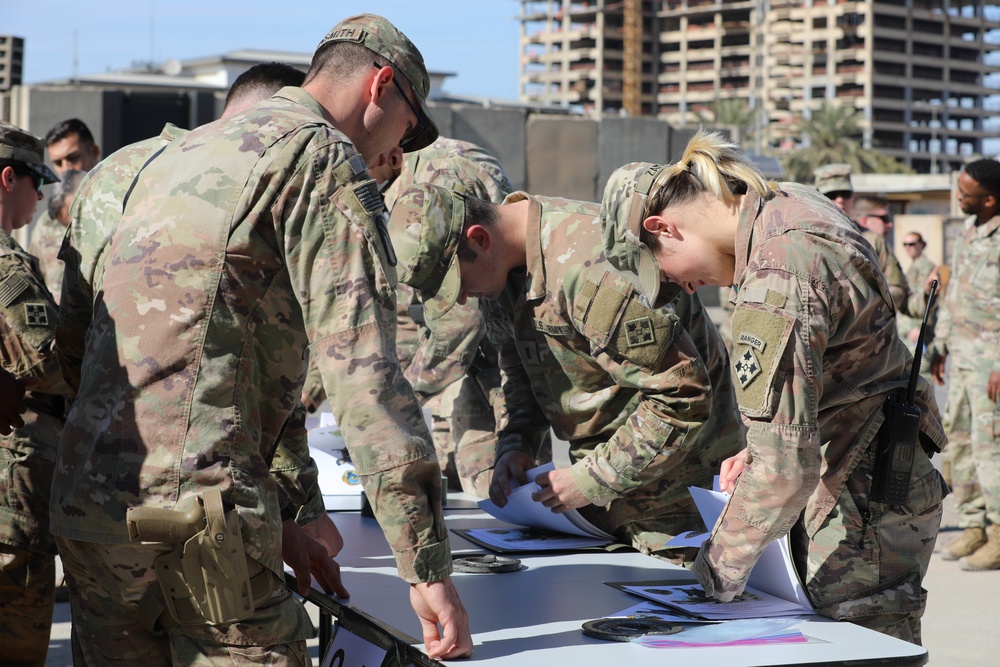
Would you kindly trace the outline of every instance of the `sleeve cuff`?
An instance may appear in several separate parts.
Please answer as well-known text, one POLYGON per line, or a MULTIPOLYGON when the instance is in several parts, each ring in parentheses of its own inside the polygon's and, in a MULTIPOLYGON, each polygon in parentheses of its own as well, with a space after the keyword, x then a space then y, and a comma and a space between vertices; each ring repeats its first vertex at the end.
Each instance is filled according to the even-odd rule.
POLYGON ((414 551, 394 552, 400 577, 408 583, 427 583, 442 580, 450 576, 452 572, 452 567, 450 543, 446 536, 445 539, 437 543, 421 547, 414 551))
POLYGON ((322 496, 318 491, 317 486, 317 493, 312 494, 306 503, 298 508, 297 512, 294 517, 296 522, 299 526, 304 526, 318 519, 326 513, 325 505, 322 496))
POLYGON ((597 466, 589 456, 572 465, 570 469, 573 479, 582 494, 592 503, 597 506, 606 506, 621 496, 619 492, 610 488, 592 473, 590 469, 597 466))

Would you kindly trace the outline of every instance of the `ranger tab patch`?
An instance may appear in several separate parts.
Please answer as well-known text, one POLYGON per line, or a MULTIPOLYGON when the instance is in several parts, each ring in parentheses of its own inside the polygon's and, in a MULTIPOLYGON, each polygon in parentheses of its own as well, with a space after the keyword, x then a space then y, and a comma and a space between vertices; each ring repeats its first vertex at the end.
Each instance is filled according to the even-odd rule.
POLYGON ((638 347, 655 344, 655 336, 652 322, 649 317, 643 317, 625 322, 625 327, 626 339, 629 347, 638 347))
POLYGON ((741 355, 735 358, 734 367, 736 375, 742 389, 745 389, 761 372, 761 367, 758 359, 753 349, 748 346, 741 355))
POLYGON ((47 327, 49 324, 46 305, 42 302, 24 303, 25 317, 25 321, 28 326, 47 327))

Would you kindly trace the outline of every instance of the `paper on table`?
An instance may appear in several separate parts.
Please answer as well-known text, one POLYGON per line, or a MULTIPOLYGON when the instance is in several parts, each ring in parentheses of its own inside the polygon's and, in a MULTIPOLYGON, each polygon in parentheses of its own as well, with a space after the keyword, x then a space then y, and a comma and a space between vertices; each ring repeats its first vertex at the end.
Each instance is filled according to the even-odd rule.
POLYGON ((532 500, 531 494, 541 488, 532 481, 541 473, 554 470, 554 464, 549 463, 527 471, 526 476, 531 480, 528 484, 514 488, 505 507, 501 508, 487 498, 478 502, 479 507, 496 518, 511 524, 544 529, 584 537, 599 538, 613 542, 613 537, 590 524, 575 509, 563 514, 556 514, 540 503, 532 500))
MULTIPOLYGON (((748 587, 797 604, 809 609, 813 609, 795 570, 789 549, 787 535, 768 545, 748 577, 748 587)), ((729 498, 728 494, 695 487, 688 488, 706 526, 713 527, 722 513, 729 498)), ((699 546, 709 537, 709 533, 694 535, 687 533, 668 542, 668 546, 699 546)))
POLYGON ((801 615, 810 613, 811 609, 805 608, 793 602, 778 598, 748 586, 744 593, 729 602, 721 602, 707 597, 700 585, 692 584, 654 586, 622 584, 621 589, 625 591, 678 609, 688 614, 699 616, 706 619, 721 620, 801 615))
POLYGON ((344 439, 331 414, 326 426, 311 429, 308 434, 310 453, 318 468, 318 484, 324 499, 325 508, 329 511, 346 510, 360 510, 362 485, 353 465, 348 458, 344 439))

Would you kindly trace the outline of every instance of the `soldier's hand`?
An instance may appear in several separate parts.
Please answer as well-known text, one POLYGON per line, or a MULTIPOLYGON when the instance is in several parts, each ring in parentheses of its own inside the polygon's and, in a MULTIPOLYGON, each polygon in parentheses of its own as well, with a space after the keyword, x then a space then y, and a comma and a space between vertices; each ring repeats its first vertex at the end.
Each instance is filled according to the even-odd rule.
POLYGON ((329 558, 335 558, 343 547, 344 543, 343 539, 337 527, 327 514, 324 513, 321 517, 301 527, 307 535, 325 547, 329 558))
POLYGON ((327 555, 327 547, 313 539, 290 518, 282 523, 282 559, 292 569, 297 581, 299 594, 305 598, 311 587, 313 577, 324 591, 342 598, 349 598, 350 594, 343 585, 341 581, 339 564, 327 555))
POLYGON ((931 360, 931 370, 932 376, 936 384, 943 385, 945 378, 945 371, 946 355, 935 354, 931 360))
POLYGON ((495 463, 493 476, 489 491, 490 499, 499 507, 504 507, 507 503, 507 498, 515 487, 512 483, 513 480, 522 485, 528 482, 525 472, 533 467, 533 461, 531 456, 524 452, 514 450, 505 453, 495 463))
POLYGON ((28 410, 23 400, 25 394, 30 388, 38 383, 40 379, 32 377, 19 379, 0 367, 0 435, 8 435, 14 429, 24 426, 24 422, 20 415, 28 410))
POLYGON ((472 655, 473 645, 469 625, 468 615, 450 577, 440 581, 425 583, 411 584, 410 593, 411 604, 420 621, 426 651, 432 659, 452 659, 466 657, 472 655))
POLYGON ((532 494, 532 499, 548 507, 555 513, 563 513, 590 504, 589 500, 583 495, 568 468, 562 468, 539 474, 534 481, 542 488, 532 494))
POLYGON ((745 449, 737 454, 724 460, 720 467, 720 491, 727 493, 732 493, 735 488, 737 479, 744 469, 746 464, 750 462, 749 449, 745 449))
POLYGON ((987 387, 989 399, 995 403, 1000 402, 1000 372, 992 371, 990 374, 987 387))

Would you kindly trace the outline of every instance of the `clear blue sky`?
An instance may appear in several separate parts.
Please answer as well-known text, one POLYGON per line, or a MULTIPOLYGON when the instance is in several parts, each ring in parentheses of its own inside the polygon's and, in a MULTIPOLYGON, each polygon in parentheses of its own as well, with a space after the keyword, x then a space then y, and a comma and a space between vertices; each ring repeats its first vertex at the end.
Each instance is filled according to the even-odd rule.
POLYGON ((1 0, 0 5, 0 33, 25 37, 24 82, 31 83, 72 75, 75 50, 78 74, 90 74, 129 67, 134 61, 161 61, 214 55, 238 49, 251 48, 311 53, 321 37, 341 19, 359 12, 379 13, 389 18, 421 48, 428 69, 456 73, 445 84, 446 91, 456 94, 490 96, 516 100, 518 75, 519 3, 511 0, 225 0, 1 0))

